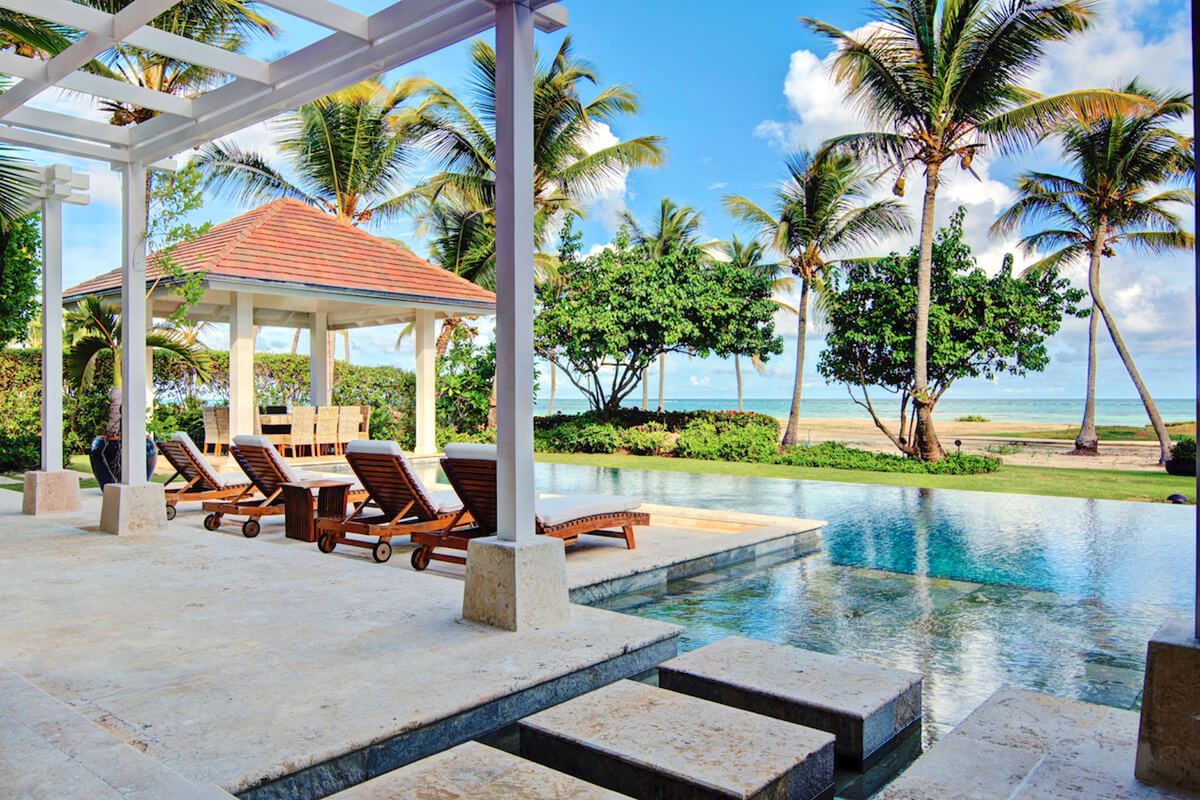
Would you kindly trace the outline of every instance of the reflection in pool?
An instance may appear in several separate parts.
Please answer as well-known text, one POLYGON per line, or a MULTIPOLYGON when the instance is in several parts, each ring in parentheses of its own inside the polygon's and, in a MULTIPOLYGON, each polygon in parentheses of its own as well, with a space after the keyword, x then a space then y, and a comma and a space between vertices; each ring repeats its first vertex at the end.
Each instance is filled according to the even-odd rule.
POLYGON ((628 595, 607 600, 604 606, 685 626, 682 648, 690 648, 735 633, 917 670, 925 673, 926 740, 938 738, 1004 684, 1126 708, 1139 706, 1146 640, 1167 617, 1189 615, 1193 604, 1194 509, 1165 505, 647 471, 538 464, 538 489, 561 493, 594 492, 633 494, 649 502, 828 520, 821 552, 775 565, 752 564, 676 582, 660 595, 628 595))

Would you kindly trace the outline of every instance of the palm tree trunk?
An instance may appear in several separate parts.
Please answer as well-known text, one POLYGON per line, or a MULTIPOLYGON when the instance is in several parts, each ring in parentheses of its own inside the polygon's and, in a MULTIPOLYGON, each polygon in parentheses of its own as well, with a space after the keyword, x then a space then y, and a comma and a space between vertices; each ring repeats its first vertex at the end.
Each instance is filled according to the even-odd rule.
POLYGON ((294 332, 293 340, 290 352, 293 356, 297 353, 299 340, 300 338, 301 332, 299 328, 295 328, 294 332))
POLYGON ((1094 303, 1089 319, 1087 370, 1084 414, 1080 430, 1075 440, 1075 449, 1071 454, 1086 455, 1098 455, 1098 435, 1095 423, 1095 397, 1097 362, 1097 332, 1099 315, 1094 303))
POLYGON ((743 391, 742 376, 740 366, 740 356, 735 353, 734 358, 735 373, 737 392, 737 410, 742 413, 743 409, 743 391))
POLYGON ((462 324, 462 319, 450 317, 443 320, 442 328, 436 341, 435 348, 437 357, 444 356, 455 330, 462 324))
POLYGON ((648 411, 648 399, 649 395, 648 378, 648 367, 645 367, 642 372, 641 382, 642 388, 642 394, 641 411, 648 411))
POLYGON ((548 416, 552 416, 554 412, 554 405, 556 390, 556 366, 555 362, 549 361, 550 379, 550 389, 548 407, 548 416))
POLYGON ((797 351, 792 398, 787 425, 782 443, 785 446, 798 444, 800 436, 800 416, 803 382, 803 371, 805 358, 806 338, 808 315, 808 304, 810 285, 807 278, 802 277, 800 297, 797 306, 797 351))
POLYGON ((664 413, 664 395, 665 373, 665 353, 661 353, 659 357, 658 407, 657 408, 658 413, 664 413))
POLYGON ((937 461, 946 457, 933 426, 932 416, 933 404, 928 389, 927 351, 928 347, 928 324, 931 299, 932 251, 934 232, 936 194, 939 182, 940 162, 931 162, 926 165, 926 185, 923 205, 919 247, 916 318, 914 336, 914 389, 913 396, 917 425, 916 435, 918 452, 923 460, 937 461))
POLYGON ((344 345, 344 359, 348 366, 351 360, 350 353, 350 346, 349 333, 348 329, 343 329, 342 334, 344 345))
MULTIPOLYGON (((1170 436, 1155 403, 1137 369, 1130 353, 1117 327, 1115 320, 1109 312, 1100 294, 1099 274, 1088 277, 1094 307, 1099 311, 1103 318, 1111 339, 1137 390, 1145 408, 1160 445, 1160 464, 1164 464, 1170 458, 1171 442, 1170 436)), ((1102 216, 1097 227, 1103 231, 1107 226, 1107 219, 1102 216)))

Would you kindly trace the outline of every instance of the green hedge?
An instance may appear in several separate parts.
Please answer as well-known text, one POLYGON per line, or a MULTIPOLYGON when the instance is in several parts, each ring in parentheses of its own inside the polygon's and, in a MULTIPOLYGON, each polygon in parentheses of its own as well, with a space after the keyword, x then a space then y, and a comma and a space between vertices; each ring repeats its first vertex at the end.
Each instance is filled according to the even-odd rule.
POLYGON ((1001 462, 997 459, 978 455, 952 454, 942 461, 930 462, 912 459, 893 454, 879 453, 852 448, 839 442, 827 441, 815 445, 786 447, 775 459, 775 463, 796 466, 890 472, 941 474, 978 474, 992 472, 999 468, 1001 462))

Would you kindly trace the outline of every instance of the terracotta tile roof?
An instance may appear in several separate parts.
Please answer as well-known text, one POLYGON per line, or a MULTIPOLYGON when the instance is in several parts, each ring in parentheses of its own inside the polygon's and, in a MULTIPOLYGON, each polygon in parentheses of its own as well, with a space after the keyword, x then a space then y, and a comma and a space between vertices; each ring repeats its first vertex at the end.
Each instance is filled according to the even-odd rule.
MULTIPOLYGON (((258 282, 265 285, 285 285, 398 298, 494 306, 494 294, 452 273, 435 266, 396 245, 372 235, 294 199, 281 199, 260 207, 211 228, 204 236, 177 246, 171 256, 186 272, 206 271, 208 278, 258 282)), ((120 289, 120 272, 118 268, 64 291, 66 299, 120 289)), ((159 277, 155 254, 148 257, 148 283, 159 277)))

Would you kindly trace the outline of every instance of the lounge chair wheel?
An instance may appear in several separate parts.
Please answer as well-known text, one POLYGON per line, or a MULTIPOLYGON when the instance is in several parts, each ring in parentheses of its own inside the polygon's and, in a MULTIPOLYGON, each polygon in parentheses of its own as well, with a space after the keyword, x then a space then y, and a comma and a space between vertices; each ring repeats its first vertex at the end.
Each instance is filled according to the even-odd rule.
POLYGON ((249 519, 242 524, 242 534, 247 538, 253 538, 257 536, 261 529, 260 523, 254 519, 249 519))
POLYGON ((333 552, 337 544, 336 536, 332 533, 327 532, 320 535, 317 542, 320 552, 329 554, 333 552))
POLYGON ((166 519, 169 521, 175 519, 177 512, 176 506, 168 505, 166 508, 166 519))
POLYGON ((206 530, 213 531, 217 530, 221 523, 221 517, 215 513, 211 513, 205 517, 203 524, 206 530))
POLYGON ((429 560, 425 553, 425 547, 419 547, 411 553, 410 563, 414 570, 421 571, 427 568, 429 560))
POLYGON ((372 549, 372 553, 374 560, 378 563, 382 563, 386 562, 390 559, 392 552, 391 544, 385 541, 379 541, 372 549))

